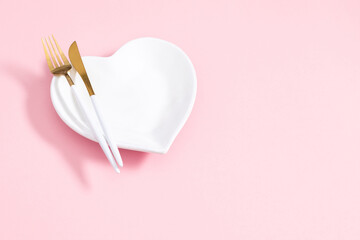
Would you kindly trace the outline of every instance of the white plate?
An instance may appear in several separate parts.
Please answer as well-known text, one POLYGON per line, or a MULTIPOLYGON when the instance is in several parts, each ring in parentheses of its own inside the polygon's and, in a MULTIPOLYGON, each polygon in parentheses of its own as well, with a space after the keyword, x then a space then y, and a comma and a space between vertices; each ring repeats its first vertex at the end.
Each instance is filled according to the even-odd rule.
MULTIPOLYGON (((152 38, 140 38, 131 41, 122 46, 112 57, 84 57, 83 61, 104 115, 111 130, 115 141, 120 148, 147 152, 166 153, 187 119, 192 109, 195 100, 197 84, 195 70, 189 58, 180 48, 173 44, 163 40, 152 38)), ((65 78, 61 76, 52 78, 51 91, 51 99, 57 113, 68 126, 81 135, 95 141, 95 139, 81 114, 73 97, 69 86, 65 78)), ((79 75, 72 69, 69 73, 81 90, 81 96, 87 103, 88 107, 92 109, 91 101, 84 85, 79 75)))

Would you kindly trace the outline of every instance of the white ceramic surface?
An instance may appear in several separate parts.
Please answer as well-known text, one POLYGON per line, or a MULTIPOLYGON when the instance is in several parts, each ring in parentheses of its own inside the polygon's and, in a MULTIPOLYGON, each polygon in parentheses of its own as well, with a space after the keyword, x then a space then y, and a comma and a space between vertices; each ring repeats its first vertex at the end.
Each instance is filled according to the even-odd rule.
MULTIPOLYGON (((122 46, 115 54, 109 57, 82 57, 101 108, 118 147, 128 149, 147 152, 166 153, 177 135, 185 123, 192 109, 195 100, 197 84, 195 70, 189 58, 180 48, 173 44, 163 40, 152 38, 140 38, 131 41, 122 46)), ((94 141, 96 141, 79 109, 72 94, 69 85, 64 77, 53 77, 51 87, 51 98, 57 113, 68 126, 78 133, 94 141)), ((79 88, 81 97, 95 118, 95 113, 92 107, 91 100, 79 75, 72 69, 69 73, 79 88)))

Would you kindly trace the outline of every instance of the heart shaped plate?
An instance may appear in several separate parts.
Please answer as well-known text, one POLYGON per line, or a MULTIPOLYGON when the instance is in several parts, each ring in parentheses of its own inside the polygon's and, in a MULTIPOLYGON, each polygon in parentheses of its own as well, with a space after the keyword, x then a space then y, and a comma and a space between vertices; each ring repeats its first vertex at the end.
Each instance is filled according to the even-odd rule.
MULTIPOLYGON (((83 61, 97 97, 104 116, 115 141, 120 148, 146 152, 166 153, 189 116, 195 101, 197 85, 195 70, 188 56, 177 46, 164 40, 153 38, 140 38, 131 41, 122 46, 116 53, 109 57, 83 57, 83 61)), ((96 141, 75 101, 65 77, 56 75, 52 80, 50 92, 53 105, 60 118, 74 131, 87 138, 96 141)), ((95 116, 85 85, 73 68, 69 73, 80 90, 82 99, 95 116)))

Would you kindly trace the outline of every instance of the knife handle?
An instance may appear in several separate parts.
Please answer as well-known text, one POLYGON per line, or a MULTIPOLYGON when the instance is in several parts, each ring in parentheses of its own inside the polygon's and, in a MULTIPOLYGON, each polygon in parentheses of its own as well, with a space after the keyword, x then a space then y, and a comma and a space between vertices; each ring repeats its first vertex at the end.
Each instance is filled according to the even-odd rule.
POLYGON ((115 162, 114 158, 101 131, 101 129, 97 121, 92 116, 80 97, 80 94, 76 86, 77 85, 72 85, 71 88, 72 93, 80 107, 80 109, 86 120, 90 126, 90 127, 102 149, 110 163, 118 174, 120 171, 118 167, 115 162))
POLYGON ((92 103, 98 118, 100 122, 100 124, 104 132, 105 136, 106 139, 115 158, 117 162, 121 168, 123 166, 123 162, 119 151, 117 146, 113 140, 112 136, 111 138, 111 133, 108 128, 105 122, 103 115, 101 111, 101 108, 98 103, 96 95, 95 94, 90 96, 92 101, 92 103))

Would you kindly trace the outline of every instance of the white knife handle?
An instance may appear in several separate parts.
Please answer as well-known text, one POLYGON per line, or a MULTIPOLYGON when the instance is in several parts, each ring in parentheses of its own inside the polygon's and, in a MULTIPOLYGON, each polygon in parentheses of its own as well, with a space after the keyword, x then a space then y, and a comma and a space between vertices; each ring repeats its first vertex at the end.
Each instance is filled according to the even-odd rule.
POLYGON ((91 115, 83 102, 80 97, 80 95, 77 89, 76 85, 72 85, 71 88, 72 93, 74 96, 76 100, 79 105, 82 112, 85 117, 86 120, 90 126, 90 128, 93 132, 101 147, 107 158, 117 173, 121 172, 116 164, 112 154, 109 148, 97 122, 96 121, 91 115))
POLYGON ((91 97, 92 103, 94 107, 95 111, 100 122, 101 126, 103 130, 108 143, 117 162, 121 167, 123 166, 123 162, 119 151, 117 146, 113 140, 112 136, 111 138, 111 133, 108 128, 106 124, 102 113, 101 112, 99 104, 98 104, 96 95, 92 95, 91 97))

